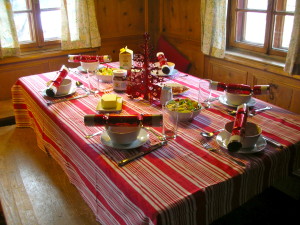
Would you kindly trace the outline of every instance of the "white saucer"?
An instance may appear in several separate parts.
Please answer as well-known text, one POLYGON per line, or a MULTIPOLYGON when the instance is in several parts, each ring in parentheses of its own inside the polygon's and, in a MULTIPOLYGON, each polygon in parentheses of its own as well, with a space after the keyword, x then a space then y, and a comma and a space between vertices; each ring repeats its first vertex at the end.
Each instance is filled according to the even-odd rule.
MULTIPOLYGON (((261 152, 267 145, 266 141, 261 135, 257 141, 254 147, 252 148, 242 148, 241 150, 237 151, 237 153, 246 154, 251 154, 261 152)), ((216 140, 219 145, 224 148, 227 149, 227 143, 230 137, 230 134, 224 130, 217 135, 216 140)))
MULTIPOLYGON (((58 98, 65 97, 71 95, 72 95, 76 92, 77 88, 74 84, 70 89, 68 93, 59 95, 56 95, 52 98, 58 98)), ((47 96, 46 91, 46 90, 45 88, 42 92, 42 94, 44 97, 50 97, 48 96, 47 96)))
POLYGON ((136 140, 130 144, 126 145, 116 144, 112 142, 109 136, 106 131, 103 132, 101 136, 101 141, 104 145, 115 148, 116 149, 131 149, 136 148, 141 146, 147 142, 149 138, 149 134, 143 129, 141 129, 139 134, 136 140))
MULTIPOLYGON (((234 105, 230 103, 227 102, 227 99, 225 95, 223 95, 219 97, 219 101, 223 104, 227 106, 233 107, 237 107, 239 105, 234 105)), ((256 103, 255 99, 251 98, 249 102, 246 104, 250 107, 253 107, 256 103)))
POLYGON ((160 76, 172 76, 178 73, 178 70, 174 69, 173 69, 172 73, 168 74, 165 74, 160 70, 159 69, 157 74, 157 70, 155 70, 151 71, 151 75, 160 76))

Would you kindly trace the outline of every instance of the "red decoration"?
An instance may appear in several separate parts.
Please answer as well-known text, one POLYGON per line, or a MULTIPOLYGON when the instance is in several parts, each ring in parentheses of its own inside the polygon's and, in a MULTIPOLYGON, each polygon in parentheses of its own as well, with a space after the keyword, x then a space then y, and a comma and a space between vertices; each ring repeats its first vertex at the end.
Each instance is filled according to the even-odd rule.
POLYGON ((150 38, 149 34, 145 33, 144 36, 144 42, 141 47, 142 47, 143 53, 135 54, 133 59, 134 61, 134 65, 131 71, 127 74, 128 81, 126 93, 132 98, 134 98, 146 100, 152 103, 160 98, 161 87, 157 84, 164 81, 164 77, 156 76, 154 70, 158 71, 159 68, 154 66, 154 63, 150 59, 150 55, 151 53, 149 47, 149 42, 150 38))

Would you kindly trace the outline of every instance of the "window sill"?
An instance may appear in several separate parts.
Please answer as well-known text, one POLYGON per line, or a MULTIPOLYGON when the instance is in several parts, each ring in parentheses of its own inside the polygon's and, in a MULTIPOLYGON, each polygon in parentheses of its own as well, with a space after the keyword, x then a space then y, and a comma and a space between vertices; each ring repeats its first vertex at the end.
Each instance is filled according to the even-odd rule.
POLYGON ((33 60, 50 58, 54 57, 67 55, 72 54, 78 54, 88 52, 98 52, 99 48, 86 48, 88 49, 84 49, 64 50, 57 49, 53 50, 48 50, 31 52, 27 52, 23 53, 19 56, 13 57, 9 57, 2 59, 0 59, 0 65, 5 64, 16 63, 20 62, 29 61, 33 60))
POLYGON ((276 56, 268 56, 260 54, 255 54, 247 51, 243 51, 234 49, 228 49, 227 51, 226 49, 225 60, 227 61, 237 63, 246 66, 261 70, 270 72, 290 77, 290 75, 283 70, 285 63, 285 58, 276 56))

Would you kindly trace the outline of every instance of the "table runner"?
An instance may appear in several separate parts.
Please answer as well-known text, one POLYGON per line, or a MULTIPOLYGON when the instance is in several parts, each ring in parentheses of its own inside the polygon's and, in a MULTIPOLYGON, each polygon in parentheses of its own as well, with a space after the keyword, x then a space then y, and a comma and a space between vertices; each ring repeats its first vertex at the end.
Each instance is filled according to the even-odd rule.
MULTIPOLYGON (((92 133, 103 129, 103 127, 85 127, 83 121, 84 115, 96 113, 95 109, 99 99, 92 95, 88 97, 55 104, 47 107, 47 99, 44 95, 45 83, 54 77, 55 72, 29 76, 20 78, 12 89, 13 100, 15 111, 17 127, 31 127, 36 131, 38 146, 56 160, 66 173, 71 181, 77 188, 84 199, 94 212, 98 221, 103 224, 208 224, 239 206, 271 185, 278 179, 286 178, 289 173, 299 169, 300 116, 278 107, 272 105, 273 109, 259 114, 249 119, 262 127, 264 135, 277 141, 288 147, 282 149, 276 148, 268 144, 264 151, 257 154, 230 154, 248 165, 243 168, 224 156, 207 151, 200 143, 200 130, 210 131, 224 127, 225 123, 235 119, 219 108, 224 106, 218 102, 213 103, 216 107, 205 109, 190 123, 180 123, 177 140, 169 142, 166 146, 121 168, 117 166, 117 161, 140 150, 118 151, 102 144, 99 136, 88 140, 83 137, 87 133, 92 133)), ((198 100, 199 81, 203 97, 209 97, 208 81, 186 74, 178 72, 170 82, 177 82, 190 88, 183 96, 198 100)), ((124 102, 121 114, 154 113, 160 113, 161 108, 157 105, 150 105, 146 102, 129 99, 125 93, 117 94, 123 97, 124 102)), ((73 69, 69 77, 74 80, 80 80, 87 87, 86 75, 80 75, 73 69)), ((263 107, 271 104, 256 99, 255 108, 263 107)), ((150 139, 146 146, 157 141, 156 137, 149 132, 150 139)), ((110 84, 100 84, 103 89, 110 89, 110 84)), ((211 96, 216 97, 223 93, 213 91, 211 96)), ((213 138, 209 144, 219 147, 213 138)), ((111 63, 106 66, 117 67, 118 63, 111 63)), ((76 94, 82 94, 83 90, 78 90, 76 94)))

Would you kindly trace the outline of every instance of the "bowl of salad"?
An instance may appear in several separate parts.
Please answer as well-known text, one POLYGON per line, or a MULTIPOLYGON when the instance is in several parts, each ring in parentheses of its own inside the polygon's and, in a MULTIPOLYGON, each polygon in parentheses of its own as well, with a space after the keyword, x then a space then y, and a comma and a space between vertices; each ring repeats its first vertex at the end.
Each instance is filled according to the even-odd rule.
POLYGON ((109 68, 105 67, 100 69, 96 72, 96 74, 102 82, 107 83, 111 83, 113 79, 113 68, 109 68))
POLYGON ((176 98, 178 99, 173 99, 167 102, 166 105, 166 109, 174 118, 178 113, 178 120, 181 121, 190 121, 194 119, 200 113, 201 109, 201 103, 200 105, 197 101, 187 98, 176 98))

